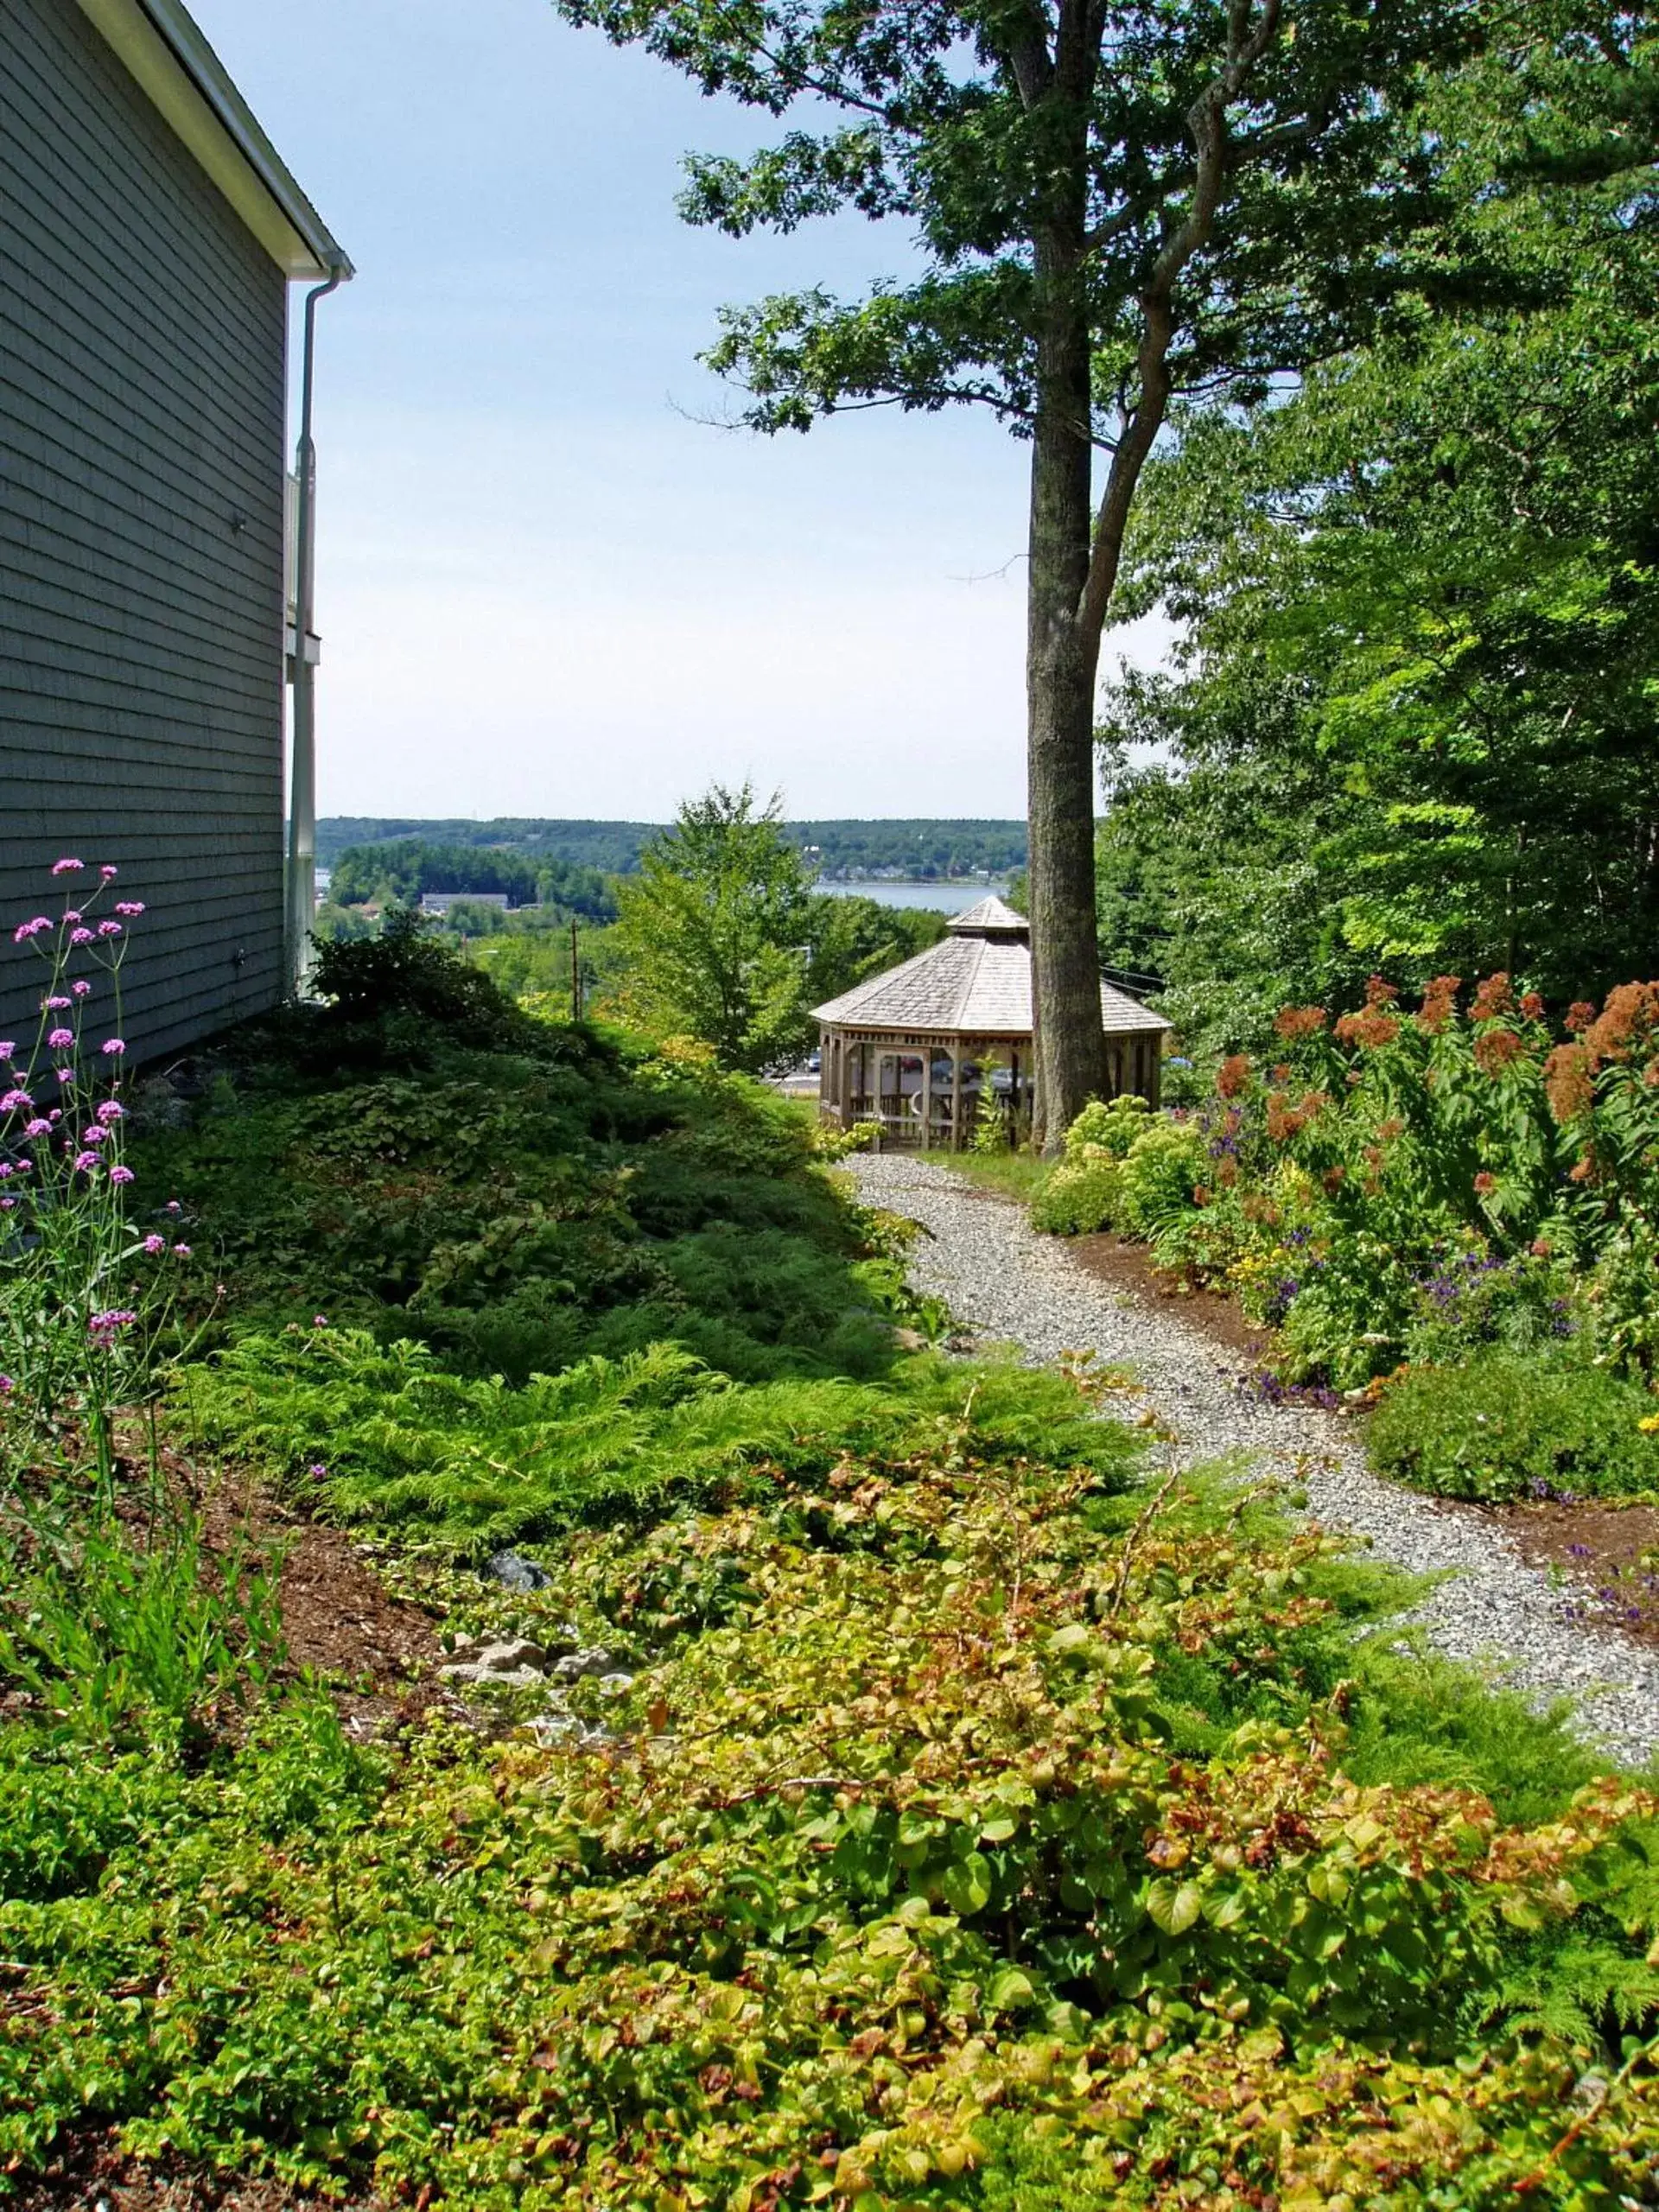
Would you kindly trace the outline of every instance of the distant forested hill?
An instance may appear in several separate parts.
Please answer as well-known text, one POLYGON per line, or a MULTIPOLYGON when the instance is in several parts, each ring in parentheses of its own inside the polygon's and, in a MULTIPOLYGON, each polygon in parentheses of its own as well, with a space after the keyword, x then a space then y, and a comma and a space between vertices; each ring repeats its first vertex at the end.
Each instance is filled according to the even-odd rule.
MULTIPOLYGON (((987 872, 1001 877, 1027 865, 1027 829, 1023 821, 918 818, 897 820, 841 819, 788 824, 791 836, 804 849, 813 849, 824 876, 899 875, 931 881, 987 872)), ((317 856, 321 864, 333 868, 347 850, 414 840, 431 847, 486 849, 535 862, 554 861, 607 874, 630 874, 637 865, 640 847, 663 825, 630 822, 506 817, 485 822, 448 819, 328 817, 317 824, 317 856)), ((485 889, 498 887, 480 882, 445 887, 485 889)))

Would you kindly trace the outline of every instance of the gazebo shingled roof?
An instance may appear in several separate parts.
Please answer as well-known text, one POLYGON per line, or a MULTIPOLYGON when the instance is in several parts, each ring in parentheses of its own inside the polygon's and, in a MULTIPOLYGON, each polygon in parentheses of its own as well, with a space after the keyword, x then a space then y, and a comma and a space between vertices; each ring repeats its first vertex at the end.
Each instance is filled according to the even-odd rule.
MULTIPOLYGON (((973 1039, 1029 1038, 1033 1030, 1028 920, 994 895, 953 918, 941 943, 815 1009, 816 1018, 827 1027, 962 1036, 973 1039)), ((1169 1021, 1103 981, 1101 986, 1103 1029, 1111 1035, 1169 1031, 1169 1021)))

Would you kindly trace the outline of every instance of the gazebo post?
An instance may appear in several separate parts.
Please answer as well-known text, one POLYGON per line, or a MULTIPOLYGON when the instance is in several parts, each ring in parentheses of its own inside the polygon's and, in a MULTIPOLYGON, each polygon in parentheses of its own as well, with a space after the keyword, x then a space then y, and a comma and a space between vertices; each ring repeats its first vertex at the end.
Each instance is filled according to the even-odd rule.
POLYGON ((924 1044, 921 1052, 922 1075, 919 1099, 921 1109, 921 1149, 925 1153, 931 1150, 932 1048, 931 1044, 924 1044))
POLYGON ((952 1049, 951 1131, 951 1151, 959 1153, 963 1148, 962 1092, 962 1060, 961 1040, 952 1049))

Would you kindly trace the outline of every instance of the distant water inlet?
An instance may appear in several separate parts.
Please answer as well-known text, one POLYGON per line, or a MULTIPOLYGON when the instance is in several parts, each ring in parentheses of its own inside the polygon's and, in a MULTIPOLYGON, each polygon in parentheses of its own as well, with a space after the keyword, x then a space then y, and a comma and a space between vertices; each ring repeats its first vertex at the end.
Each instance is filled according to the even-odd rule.
POLYGON ((950 914, 962 913, 989 895, 1006 897, 1008 885, 1003 880, 976 879, 970 880, 819 880, 813 888, 828 895, 867 898, 880 905, 893 908, 927 909, 950 914))

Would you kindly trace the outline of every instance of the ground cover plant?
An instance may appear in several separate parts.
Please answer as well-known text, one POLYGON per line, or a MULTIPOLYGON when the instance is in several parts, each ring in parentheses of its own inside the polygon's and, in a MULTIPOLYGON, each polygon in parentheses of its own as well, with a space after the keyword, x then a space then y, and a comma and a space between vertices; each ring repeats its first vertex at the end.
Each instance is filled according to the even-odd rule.
MULTIPOLYGON (((440 1631, 603 1647, 613 1672, 569 1692, 586 1738, 539 1740, 526 1696, 382 1681, 377 1741, 350 1733, 331 1685, 282 1664, 278 1559, 205 1554, 200 1522, 127 1458, 112 1511, 29 1468, 10 1500, 0 1611, 0 2190, 111 2136, 142 2158, 362 2199, 459 2207, 1011 2208, 1497 2204, 1644 2202, 1658 2177, 1659 1807, 1541 1718, 1371 1630, 1402 1593, 1230 1483, 1144 1484, 1141 1448, 1086 1376, 895 1351, 901 1242, 813 1166, 803 1126, 746 1084, 569 1028, 539 1030, 443 957, 396 945, 339 948, 336 1001, 203 1067, 187 1127, 176 1092, 143 1098, 136 1187, 184 1191, 213 1335, 178 1349, 164 1429, 200 1489, 228 1459, 286 1506, 360 1531, 389 1586, 440 1631), (685 1271, 668 1334, 614 1350, 597 1266, 656 1265, 727 1211, 751 1255, 780 1235, 861 1325, 837 1351, 739 1328, 748 1375, 696 1350, 697 1331, 734 1310, 717 1276, 685 1271), (496 1292, 569 1281, 572 1356, 520 1380, 490 1367, 454 1285, 491 1225, 494 1214, 547 1223, 550 1244, 511 1239, 496 1292), (502 1541, 528 1547, 510 1586, 480 1567, 502 1541)), ((1124 1168, 1148 1139, 1131 1107, 1097 1116, 1090 1141, 1124 1168)), ((1149 1210, 1170 1179, 1161 1164, 1139 1179, 1149 1210)))
POLYGON ((118 2121, 130 2146, 288 2183, 467 2205, 1253 2206, 1644 2202, 1659 2150, 1659 2093, 1641 2032, 1657 1997, 1654 1808, 1536 1720, 1382 1672, 1351 1641, 1367 1596, 1300 1537, 1229 1497, 1125 1498, 1115 1471, 978 1459, 964 1420, 904 1464, 858 1459, 633 1529, 590 1532, 545 1557, 550 1586, 509 1601, 523 1630, 568 1615, 628 1652, 636 1678, 604 1748, 579 1752, 427 1725, 379 1749, 352 1745, 315 1691, 276 1699, 203 1764, 129 1751, 86 1759, 68 1722, 36 1713, 8 1733, 0 1925, 23 1993, 0 2050, 0 2145, 27 2168, 62 2130, 118 2121))

